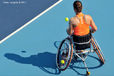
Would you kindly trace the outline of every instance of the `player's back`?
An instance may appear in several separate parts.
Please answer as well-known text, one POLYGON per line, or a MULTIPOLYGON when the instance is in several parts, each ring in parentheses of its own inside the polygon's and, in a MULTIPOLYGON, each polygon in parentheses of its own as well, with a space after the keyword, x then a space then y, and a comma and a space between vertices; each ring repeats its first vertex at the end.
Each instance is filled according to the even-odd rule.
POLYGON ((83 36, 83 35, 87 35, 89 32, 90 19, 88 15, 85 15, 81 13, 82 14, 79 14, 72 18, 73 27, 74 31, 74 35, 83 36), (87 19, 86 20, 86 18, 87 18, 87 19))

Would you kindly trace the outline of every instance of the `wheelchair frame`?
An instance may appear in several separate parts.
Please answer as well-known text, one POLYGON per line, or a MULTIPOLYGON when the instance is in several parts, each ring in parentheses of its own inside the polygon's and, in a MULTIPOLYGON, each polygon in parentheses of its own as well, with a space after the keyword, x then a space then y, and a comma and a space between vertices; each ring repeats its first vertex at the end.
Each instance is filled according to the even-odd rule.
MULTIPOLYGON (((72 38, 72 35, 70 35, 66 38, 64 40, 62 40, 61 44, 60 44, 57 54, 56 54, 56 63, 59 70, 63 71, 66 70, 70 64, 72 59, 72 57, 74 55, 81 59, 83 62, 86 69, 86 73, 88 75, 90 74, 90 72, 88 72, 88 67, 87 67, 87 64, 85 63, 85 61, 90 52, 96 52, 97 55, 98 55, 98 57, 99 57, 100 61, 104 64, 105 62, 104 56, 99 45, 98 45, 97 41, 95 39, 92 35, 91 38, 88 42, 84 42, 84 43, 77 43, 77 42, 73 42, 73 38, 72 38), (68 46, 68 48, 65 49, 62 49, 62 50, 66 50, 67 49, 68 50, 68 58, 67 58, 68 59, 68 63, 67 63, 65 68, 61 68, 61 66, 60 66, 60 59, 59 59, 59 55, 61 51, 61 49, 65 41, 68 40, 70 43, 67 45, 68 46), (86 43, 90 43, 90 50, 85 50, 83 52, 79 53, 76 52, 78 50, 74 49, 74 46, 75 44, 86 44, 86 43), (94 49, 91 49, 91 46, 93 46, 94 49), (86 54, 86 56, 83 57, 83 54, 86 54), (68 49, 69 47, 70 49, 68 49), (74 54, 73 52, 75 52, 74 54)), ((65 44, 67 44, 66 42, 65 44)))

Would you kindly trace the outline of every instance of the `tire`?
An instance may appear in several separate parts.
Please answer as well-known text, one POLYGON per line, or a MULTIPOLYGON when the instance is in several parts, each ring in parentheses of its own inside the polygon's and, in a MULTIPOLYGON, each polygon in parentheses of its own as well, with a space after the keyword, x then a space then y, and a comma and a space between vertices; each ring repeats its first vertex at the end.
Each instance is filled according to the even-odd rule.
POLYGON ((73 44, 72 44, 72 40, 70 38, 67 38, 62 41, 61 43, 58 50, 57 55, 56 55, 56 64, 59 70, 63 71, 66 70, 69 67, 69 65, 72 59, 72 56, 73 56, 73 44), (62 55, 61 54, 63 54, 63 52, 65 52, 66 51, 66 53, 68 53, 68 56, 65 59, 64 61, 65 61, 65 64, 64 65, 61 65, 61 59, 62 59, 62 55), (66 46, 66 47, 65 46, 66 46), (64 48, 65 47, 65 48, 64 48))
POLYGON ((100 48, 100 47, 94 38, 93 36, 91 42, 94 49, 100 60, 104 65, 105 62, 104 55, 103 54, 100 48))

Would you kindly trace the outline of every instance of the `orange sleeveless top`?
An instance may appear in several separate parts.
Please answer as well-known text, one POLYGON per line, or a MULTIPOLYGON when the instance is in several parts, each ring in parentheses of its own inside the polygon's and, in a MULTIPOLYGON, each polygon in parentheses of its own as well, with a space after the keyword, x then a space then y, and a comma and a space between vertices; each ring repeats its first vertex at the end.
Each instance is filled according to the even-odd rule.
POLYGON ((80 19, 80 22, 77 26, 73 28, 74 30, 74 35, 81 36, 83 36, 89 34, 89 29, 90 31, 89 26, 85 21, 84 18, 84 14, 80 14, 76 16, 80 19))

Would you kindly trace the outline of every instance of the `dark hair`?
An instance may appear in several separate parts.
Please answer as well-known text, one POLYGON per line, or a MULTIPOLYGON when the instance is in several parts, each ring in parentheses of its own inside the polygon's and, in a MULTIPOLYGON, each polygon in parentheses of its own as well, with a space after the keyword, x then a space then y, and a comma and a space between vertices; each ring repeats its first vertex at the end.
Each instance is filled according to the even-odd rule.
POLYGON ((76 8, 76 10, 78 13, 82 11, 82 2, 80 1, 74 1, 73 6, 75 10, 76 8))

